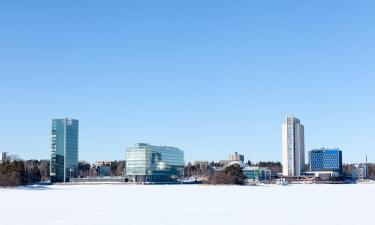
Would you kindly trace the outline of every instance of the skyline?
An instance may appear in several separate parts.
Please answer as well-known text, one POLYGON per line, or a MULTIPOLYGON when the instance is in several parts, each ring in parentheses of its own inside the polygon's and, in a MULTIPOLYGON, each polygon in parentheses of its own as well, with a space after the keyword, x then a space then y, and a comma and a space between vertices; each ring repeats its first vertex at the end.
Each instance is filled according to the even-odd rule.
POLYGON ((267 3, 239 1, 235 4, 222 1, 209 2, 191 1, 187 3, 164 1, 143 3, 129 2, 102 3, 95 1, 88 3, 71 1, 49 3, 35 1, 26 3, 0 2, 0 109, 0 150, 16 154, 23 158, 50 158, 51 119, 68 117, 80 120, 79 159, 87 161, 125 159, 125 148, 139 142, 178 147, 184 151, 186 161, 226 159, 230 153, 237 152, 245 155, 245 160, 257 161, 264 160, 282 161, 282 124, 287 116, 296 116, 305 126, 305 153, 312 149, 339 147, 343 152, 343 162, 361 162, 367 154, 370 162, 375 162, 375 109, 373 101, 375 94, 375 63, 375 29, 374 3, 370 1, 352 2, 330 1, 315 1, 311 3, 288 1, 267 3))
MULTIPOLYGON (((323 146, 319 148, 320 150, 329 149, 341 149, 336 146, 331 146, 327 148, 327 146, 323 146)), ((319 149, 317 148, 313 148, 305 150, 304 151, 305 156, 304 157, 306 161, 307 159, 307 163, 309 162, 307 158, 306 157, 306 153, 308 153, 311 151, 319 149)), ((52 121, 57 120, 62 120, 60 119, 67 120, 75 120, 80 121, 74 118, 54 118, 56 119, 52 119, 52 121)), ((90 161, 91 160, 80 159, 79 157, 79 161, 86 161, 91 162, 103 160, 104 159, 94 159, 90 161)), ((164 144, 159 144, 155 146, 166 147, 175 147, 177 146, 173 146, 164 144)), ((186 163, 190 162, 192 163, 196 160, 201 160, 203 159, 194 159, 190 160, 185 160, 186 163)), ((220 158, 216 160, 204 159, 202 160, 214 161, 221 160, 227 160, 224 158, 220 158)), ((133 144, 140 144, 138 143, 144 144, 142 143, 150 144, 152 144, 148 142, 139 142, 133 144)), ((44 158, 32 157, 28 159, 46 159, 44 158)), ((271 160, 263 159, 257 160, 259 161, 271 161, 271 160)), ((125 147, 125 152, 130 146, 130 145, 125 147)), ((273 161, 278 161, 282 163, 283 160, 272 160, 273 161)), ((287 116, 286 119, 291 117, 294 118, 296 118, 292 116, 287 116)), ((234 153, 232 152, 228 152, 228 155, 234 153)), ((122 159, 111 159, 114 160, 124 160, 122 159)), ((360 163, 363 162, 365 161, 356 161, 360 163)), ((251 160, 252 159, 248 159, 244 161, 251 160)), ((367 161, 367 156, 369 155, 366 155, 366 159, 367 161)), ((24 159, 21 155, 20 157, 24 159)), ((8 152, 11 153, 15 153, 13 152, 8 152)), ((251 161, 254 162, 258 162, 256 161, 251 161)), ((243 154, 242 152, 239 153, 243 154)))

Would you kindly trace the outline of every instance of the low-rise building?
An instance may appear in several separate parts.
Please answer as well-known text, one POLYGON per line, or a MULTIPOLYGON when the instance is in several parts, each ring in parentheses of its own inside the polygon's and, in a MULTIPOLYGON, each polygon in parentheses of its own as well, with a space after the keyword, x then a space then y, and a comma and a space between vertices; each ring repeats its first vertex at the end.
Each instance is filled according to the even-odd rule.
POLYGON ((111 174, 111 166, 107 165, 101 165, 103 166, 99 166, 96 168, 97 172, 97 176, 102 176, 100 177, 106 176, 110 176, 111 174))
POLYGON ((312 176, 315 178, 320 178, 322 180, 328 180, 332 178, 335 178, 340 176, 340 174, 339 172, 331 171, 308 171, 310 172, 305 172, 305 175, 312 176))
POLYGON ((271 170, 265 167, 252 166, 248 166, 244 168, 243 167, 243 171, 245 176, 248 181, 267 181, 271 179, 271 170))
POLYGON ((172 182, 176 181, 178 177, 183 177, 184 171, 184 155, 183 151, 179 149, 174 147, 160 146, 155 146, 148 144, 143 143, 139 143, 134 146, 127 148, 126 173, 127 178, 131 181, 138 182, 172 182))
POLYGON ((368 166, 365 164, 356 164, 352 170, 352 178, 357 180, 361 180, 369 178, 368 177, 368 166))

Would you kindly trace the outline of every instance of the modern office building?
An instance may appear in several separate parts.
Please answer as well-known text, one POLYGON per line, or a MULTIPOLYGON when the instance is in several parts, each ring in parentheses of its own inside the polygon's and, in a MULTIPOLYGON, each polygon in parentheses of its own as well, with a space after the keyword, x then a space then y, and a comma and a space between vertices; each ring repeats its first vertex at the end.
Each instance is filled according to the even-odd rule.
POLYGON ((51 145, 51 157, 50 170, 51 182, 65 182, 69 181, 71 177, 76 177, 78 173, 78 131, 79 125, 78 120, 65 118, 65 119, 52 119, 51 145))
POLYGON ((309 152, 309 161, 310 171, 312 172, 325 171, 329 171, 338 172, 340 175, 342 172, 342 152, 341 150, 337 148, 333 149, 328 149, 322 148, 320 149, 314 149, 310 151, 309 152))
POLYGON ((282 131, 283 165, 283 176, 301 176, 304 171, 305 161, 305 156, 304 151, 305 153, 304 138, 304 126, 300 122, 300 120, 294 117, 287 117, 286 122, 282 126, 282 131))
POLYGON ((139 143, 134 146, 127 148, 126 167, 126 175, 128 180, 135 182, 150 182, 154 183, 163 182, 173 182, 177 180, 177 178, 182 177, 184 172, 184 155, 183 151, 177 148, 173 147, 159 146, 155 146, 148 144, 143 143, 139 143))

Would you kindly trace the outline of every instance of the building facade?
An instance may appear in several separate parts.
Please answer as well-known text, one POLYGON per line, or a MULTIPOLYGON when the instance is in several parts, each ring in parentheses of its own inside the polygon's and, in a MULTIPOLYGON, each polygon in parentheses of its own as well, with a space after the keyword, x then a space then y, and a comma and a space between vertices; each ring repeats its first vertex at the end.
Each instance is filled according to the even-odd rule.
POLYGON ((112 162, 113 161, 105 160, 98 160, 100 161, 95 161, 92 166, 96 171, 97 176, 103 177, 112 175, 111 174, 112 170, 111 166, 112 162))
POLYGON ((294 117, 287 117, 286 122, 282 126, 282 132, 283 160, 283 176, 301 176, 304 171, 305 161, 305 157, 304 130, 304 126, 300 122, 300 120, 294 117))
POLYGON ((331 171, 309 171, 304 173, 308 176, 311 176, 317 178, 318 178, 323 181, 326 180, 328 180, 332 178, 340 177, 341 174, 339 172, 331 171))
POLYGON ((236 151, 235 154, 231 155, 229 155, 229 161, 238 161, 243 162, 244 160, 244 155, 238 154, 236 151))
POLYGON ((321 171, 329 171, 338 172, 340 175, 342 172, 342 152, 339 148, 333 149, 327 149, 324 148, 320 149, 314 149, 310 151, 309 152, 309 161, 310 171, 314 172, 321 171))
POLYGON ((267 181, 271 179, 271 170, 265 167, 252 166, 248 166, 244 168, 243 167, 243 171, 245 176, 247 180, 247 182, 256 181, 267 181))
POLYGON ((76 177, 78 174, 78 131, 79 125, 78 120, 66 118, 62 119, 52 119, 51 144, 51 157, 50 170, 51 182, 65 182, 69 181, 71 177, 76 177))
POLYGON ((365 164, 356 164, 352 170, 352 178, 357 180, 361 180, 369 178, 368 177, 368 166, 365 164))
POLYGON ((184 155, 183 151, 177 148, 173 147, 159 146, 155 146, 148 144, 143 143, 139 143, 134 146, 127 148, 126 165, 126 175, 129 180, 135 182, 155 182, 153 183, 162 182, 172 182, 177 180, 177 178, 182 177, 184 173, 184 155))
POLYGON ((2 152, 1 157, 1 159, 0 163, 6 163, 4 162, 8 161, 8 159, 7 152, 2 152))

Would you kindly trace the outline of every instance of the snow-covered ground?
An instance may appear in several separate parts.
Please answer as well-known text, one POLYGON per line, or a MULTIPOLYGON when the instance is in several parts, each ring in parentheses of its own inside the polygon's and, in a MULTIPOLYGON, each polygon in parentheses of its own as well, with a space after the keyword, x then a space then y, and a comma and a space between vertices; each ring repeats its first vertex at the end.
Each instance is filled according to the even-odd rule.
POLYGON ((375 185, 371 184, 345 185, 304 185, 282 186, 216 186, 194 185, 175 185, 145 186, 109 184, 105 185, 60 185, 37 187, 0 189, 0 225, 94 225, 98 224, 111 225, 225 225, 231 224, 240 225, 256 224, 285 225, 359 225, 374 224, 375 185))

